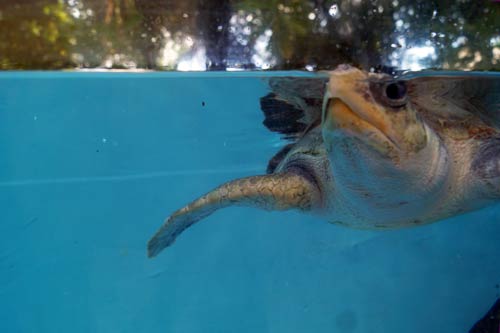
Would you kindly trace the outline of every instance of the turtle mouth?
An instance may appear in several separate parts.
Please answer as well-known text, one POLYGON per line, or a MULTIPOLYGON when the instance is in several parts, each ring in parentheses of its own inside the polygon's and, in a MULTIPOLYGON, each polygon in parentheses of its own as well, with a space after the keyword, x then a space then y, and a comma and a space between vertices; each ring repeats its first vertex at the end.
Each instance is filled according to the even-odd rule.
POLYGON ((374 121, 363 114, 357 113, 339 98, 331 98, 327 103, 323 115, 323 126, 324 130, 334 133, 339 131, 350 137, 354 137, 381 153, 388 154, 399 146, 391 139, 386 130, 385 126, 381 126, 380 122, 374 121))

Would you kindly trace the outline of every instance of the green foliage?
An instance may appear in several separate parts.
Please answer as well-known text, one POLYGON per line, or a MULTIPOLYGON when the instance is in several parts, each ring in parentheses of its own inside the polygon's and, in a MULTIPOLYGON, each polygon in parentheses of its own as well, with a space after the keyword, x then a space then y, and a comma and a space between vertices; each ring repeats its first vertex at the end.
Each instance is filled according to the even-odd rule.
POLYGON ((71 42, 75 29, 74 21, 67 12, 63 1, 55 2, 48 1, 43 3, 39 2, 9 5, 5 8, 0 7, 2 13, 0 23, 0 65, 5 69, 32 68, 60 68, 72 65, 68 58, 70 53, 71 42))
POLYGON ((341 0, 249 0, 245 1, 231 0, 212 1, 206 0, 181 1, 165 0, 31 0, 17 1, 8 0, 0 3, 0 69, 64 69, 81 67, 138 68, 173 69, 183 56, 191 56, 203 47, 208 55, 227 50, 229 66, 241 66, 252 61, 254 55, 264 56, 256 51, 264 36, 268 36, 266 47, 268 55, 264 60, 274 69, 300 69, 304 68, 329 69, 347 61, 367 68, 380 64, 401 66, 403 57, 411 53, 412 48, 425 46, 434 48, 436 54, 427 60, 425 67, 464 69, 498 70, 500 66, 500 4, 490 1, 457 0, 433 1, 393 0, 355 1, 341 0), (217 12, 226 5, 231 5, 231 15, 217 17, 217 12), (240 59, 230 61, 230 52, 240 55, 240 59))

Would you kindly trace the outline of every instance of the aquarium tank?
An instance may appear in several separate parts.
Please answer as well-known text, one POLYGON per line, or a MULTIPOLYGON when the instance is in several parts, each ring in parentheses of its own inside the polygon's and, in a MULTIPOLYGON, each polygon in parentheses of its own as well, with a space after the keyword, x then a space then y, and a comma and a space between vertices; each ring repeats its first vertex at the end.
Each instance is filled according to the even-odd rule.
MULTIPOLYGON (((493 203, 466 212, 457 204, 452 215, 424 225, 389 230, 357 228, 298 209, 275 211, 281 202, 272 186, 269 198, 259 194, 241 201, 225 191, 226 204, 213 196, 209 205, 225 206, 242 201, 273 210, 236 205, 214 213, 192 205, 185 209, 197 212, 187 225, 206 218, 179 235, 183 226, 168 232, 178 240, 160 253, 148 252, 148 242, 171 213, 227 181, 242 178, 267 182, 266 168, 272 171, 295 150, 290 145, 318 129, 326 118, 295 123, 308 110, 324 111, 323 98, 331 72, 349 68, 391 79, 471 75, 471 85, 483 106, 464 122, 480 121, 497 124, 500 101, 500 1, 319 0, 1 0, 0 9, 0 333, 41 332, 171 332, 194 333, 219 332, 458 333, 500 333, 500 205, 493 203), (286 82, 314 82, 299 86, 286 82)), ((490 144, 478 153, 493 159, 499 149, 496 125, 469 134, 490 144)), ((477 101, 457 93, 434 111, 434 117, 450 106, 477 101)), ((346 167, 340 177, 360 180, 366 176, 346 167)), ((439 85, 419 85, 440 99, 439 85)), ((289 204, 296 187, 284 189, 284 203, 289 204)), ((463 125, 454 112, 449 118, 455 129, 463 125)), ((499 168, 493 161, 482 170, 488 175, 499 168)), ((393 95, 407 94, 407 89, 396 84, 393 95)), ((240 186, 241 193, 252 190, 251 181, 240 186)), ((462 158, 465 169, 474 155, 462 158)), ((291 208, 311 208, 302 201, 291 208)), ((441 196, 452 196, 453 189, 439 192, 441 196)), ((380 195, 398 196, 388 190, 380 195)))

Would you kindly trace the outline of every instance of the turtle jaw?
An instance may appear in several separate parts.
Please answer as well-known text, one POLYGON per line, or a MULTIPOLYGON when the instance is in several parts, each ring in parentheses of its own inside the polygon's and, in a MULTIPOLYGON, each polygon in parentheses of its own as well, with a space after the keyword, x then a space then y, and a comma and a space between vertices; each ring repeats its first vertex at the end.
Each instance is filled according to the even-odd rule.
POLYGON ((323 115, 323 130, 324 136, 339 134, 339 135, 356 138, 372 149, 378 152, 384 156, 391 156, 398 148, 397 144, 381 129, 374 125, 352 110, 348 105, 338 98, 333 98, 328 102, 323 115))
POLYGON ((347 67, 343 66, 330 73, 330 78, 327 89, 323 106, 323 130, 325 134, 337 134, 341 136, 355 137, 369 147, 385 156, 394 154, 399 148, 397 137, 393 133, 391 120, 384 111, 374 101, 371 95, 369 87, 369 78, 368 74, 353 67, 347 67))

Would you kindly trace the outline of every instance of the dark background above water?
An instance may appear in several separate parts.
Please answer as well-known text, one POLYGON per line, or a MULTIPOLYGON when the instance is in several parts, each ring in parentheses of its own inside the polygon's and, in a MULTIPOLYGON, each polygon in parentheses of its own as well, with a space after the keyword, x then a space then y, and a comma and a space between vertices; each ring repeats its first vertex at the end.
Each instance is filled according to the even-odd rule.
POLYGON ((198 0, 192 1, 154 0, 4 0, 0 2, 0 69, 137 68, 169 70, 286 69, 330 69, 344 62, 354 63, 368 69, 380 65, 417 70, 423 68, 485 70, 500 70, 500 2, 480 1, 350 0, 283 1, 279 0, 198 0))

